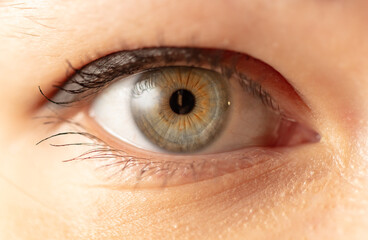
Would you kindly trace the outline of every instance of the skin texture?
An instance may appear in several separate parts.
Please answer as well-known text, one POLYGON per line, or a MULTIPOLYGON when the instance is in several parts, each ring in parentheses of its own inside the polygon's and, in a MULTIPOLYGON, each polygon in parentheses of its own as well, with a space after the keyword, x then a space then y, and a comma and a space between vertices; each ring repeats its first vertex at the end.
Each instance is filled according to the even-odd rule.
POLYGON ((363 0, 295 1, 216 0, 190 1, 119 0, 89 1, 6 1, 0 1, 0 173, 0 239, 327 239, 365 239, 368 234, 368 165, 368 57, 368 2, 363 0), (251 168, 199 182, 161 189, 117 189, 91 186, 99 183, 90 164, 66 164, 61 162, 82 152, 78 149, 68 150, 42 145, 36 147, 35 143, 50 134, 50 130, 33 119, 44 100, 36 87, 44 86, 45 91, 51 91, 52 85, 65 79, 69 61, 77 68, 109 53, 129 49, 155 46, 187 46, 225 49, 249 54, 270 65, 282 74, 296 90, 311 110, 307 120, 323 137, 320 143, 288 149, 281 157, 251 168))

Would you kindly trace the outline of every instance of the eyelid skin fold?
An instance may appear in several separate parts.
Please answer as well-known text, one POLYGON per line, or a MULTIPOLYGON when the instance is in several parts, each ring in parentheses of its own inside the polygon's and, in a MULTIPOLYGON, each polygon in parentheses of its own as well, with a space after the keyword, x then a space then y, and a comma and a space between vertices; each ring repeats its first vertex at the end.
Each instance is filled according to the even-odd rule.
POLYGON ((75 136, 83 138, 72 142, 64 142, 53 144, 53 146, 62 147, 91 146, 91 149, 72 159, 66 159, 66 162, 93 160, 98 168, 103 170, 101 175, 106 177, 106 172, 111 173, 107 177, 109 186, 126 187, 130 188, 139 185, 139 187, 156 187, 181 185, 216 177, 276 159, 282 160, 282 148, 275 148, 253 147, 230 152, 212 154, 177 156, 169 154, 142 153, 130 146, 123 145, 111 136, 106 136, 96 124, 85 117, 77 121, 70 121, 75 116, 79 116, 82 108, 86 110, 96 95, 116 81, 133 74, 166 66, 193 66, 220 72, 224 77, 238 79, 242 88, 248 93, 257 97, 268 107, 284 118, 294 121, 299 121, 305 119, 296 113, 309 112, 306 106, 287 81, 275 70, 266 64, 247 55, 223 50, 209 49, 161 47, 163 48, 148 48, 114 53, 90 63, 81 69, 72 69, 76 72, 61 86, 56 86, 57 92, 53 97, 47 97, 40 88, 41 93, 51 104, 47 104, 47 108, 53 108, 55 123, 55 128, 65 123, 71 127, 71 131, 58 133, 39 142, 59 140, 66 136, 75 136), (292 100, 294 104, 289 104, 287 108, 282 107, 287 100, 292 100), (298 105, 294 109, 289 106, 298 105))

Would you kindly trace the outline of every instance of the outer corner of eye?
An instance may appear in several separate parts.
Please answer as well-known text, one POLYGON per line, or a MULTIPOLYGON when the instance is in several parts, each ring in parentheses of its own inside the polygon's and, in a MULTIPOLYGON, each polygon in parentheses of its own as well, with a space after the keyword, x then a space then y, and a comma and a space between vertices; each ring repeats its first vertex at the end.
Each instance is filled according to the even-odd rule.
MULTIPOLYGON (((108 134, 112 135, 122 143, 126 143, 146 151, 154 152, 174 156, 198 156, 214 155, 226 152, 230 155, 232 151, 246 151, 251 148, 289 147, 301 144, 319 141, 319 135, 314 130, 288 118, 283 117, 277 106, 277 99, 273 99, 265 89, 260 87, 262 81, 257 81, 257 76, 248 79, 246 71, 239 73, 227 62, 220 62, 221 68, 216 68, 205 62, 196 61, 192 64, 182 65, 183 60, 178 63, 164 63, 160 66, 146 69, 131 75, 117 78, 96 97, 89 109, 89 116, 108 134)), ((249 58, 240 58, 240 61, 248 61, 249 58)))

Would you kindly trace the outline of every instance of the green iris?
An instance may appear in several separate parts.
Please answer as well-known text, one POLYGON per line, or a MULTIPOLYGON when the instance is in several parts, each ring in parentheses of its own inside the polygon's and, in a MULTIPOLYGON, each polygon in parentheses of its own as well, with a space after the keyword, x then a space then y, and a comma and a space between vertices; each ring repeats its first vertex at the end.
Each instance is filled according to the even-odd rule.
POLYGON ((213 71, 200 68, 188 67, 164 67, 144 72, 140 74, 132 92, 131 103, 131 109, 134 120, 141 131, 152 143, 170 152, 179 152, 186 153, 198 151, 207 146, 212 142, 221 131, 224 125, 230 103, 230 99, 227 80, 220 74, 213 71))

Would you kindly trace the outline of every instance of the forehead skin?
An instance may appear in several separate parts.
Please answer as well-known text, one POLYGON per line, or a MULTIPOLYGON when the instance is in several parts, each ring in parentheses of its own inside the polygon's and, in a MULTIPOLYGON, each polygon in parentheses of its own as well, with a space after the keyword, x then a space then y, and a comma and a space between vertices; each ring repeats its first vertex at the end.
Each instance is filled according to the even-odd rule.
MULTIPOLYGON (((364 0, 287 1, 217 0, 189 1, 117 0, 81 1, 0 1, 0 154, 0 236, 6 239, 53 239, 97 239, 178 238, 271 239, 324 239, 328 236, 334 239, 364 239, 368 225, 367 207, 368 115, 368 2, 364 0), (106 190, 93 192, 76 190, 61 180, 70 170, 60 170, 59 179, 51 184, 46 181, 52 178, 55 163, 48 161, 50 153, 35 153, 33 143, 40 139, 32 127, 31 118, 34 110, 42 100, 37 87, 44 86, 47 92, 55 82, 64 80, 69 61, 77 68, 114 51, 154 46, 186 46, 219 48, 246 53, 263 61, 275 68, 292 84, 312 110, 314 124, 323 137, 322 143, 312 152, 294 154, 297 161, 258 183, 250 181, 233 183, 231 179, 223 186, 213 187, 209 182, 199 184, 195 190, 186 188, 168 190, 162 193, 152 192, 124 193, 106 190), (273 186, 261 192, 258 187, 273 186), (86 199, 86 203, 82 208, 79 202, 86 199)), ((64 154, 59 149, 51 154, 64 154)))

